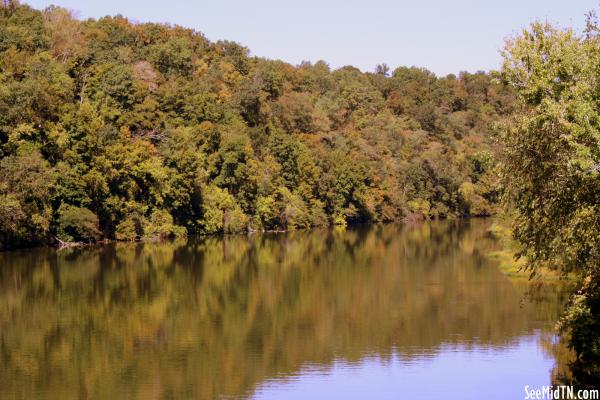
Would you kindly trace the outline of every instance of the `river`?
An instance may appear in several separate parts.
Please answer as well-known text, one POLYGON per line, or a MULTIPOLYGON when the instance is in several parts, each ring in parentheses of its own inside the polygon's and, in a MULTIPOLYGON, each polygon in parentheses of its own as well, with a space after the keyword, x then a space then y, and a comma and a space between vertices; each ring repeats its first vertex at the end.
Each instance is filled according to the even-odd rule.
POLYGON ((54 399, 227 399, 234 398, 281 399, 482 399, 524 398, 524 386, 537 387, 549 384, 556 361, 553 349, 553 327, 561 310, 562 297, 551 287, 526 296, 531 285, 506 278, 489 255, 499 244, 488 234, 489 220, 435 221, 417 226, 395 224, 351 227, 345 230, 325 229, 297 232, 197 238, 161 243, 121 243, 63 250, 47 249, 22 250, 0 253, 0 386, 1 398, 54 399))

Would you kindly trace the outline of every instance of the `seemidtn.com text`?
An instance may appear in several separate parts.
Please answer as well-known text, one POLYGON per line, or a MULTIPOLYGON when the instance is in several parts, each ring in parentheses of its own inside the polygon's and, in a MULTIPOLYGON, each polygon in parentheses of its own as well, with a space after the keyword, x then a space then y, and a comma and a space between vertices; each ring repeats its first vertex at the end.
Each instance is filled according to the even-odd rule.
POLYGON ((543 386, 540 388, 532 388, 527 384, 524 389, 525 393, 525 400, 539 400, 543 399, 560 400, 578 400, 585 399, 583 400, 593 399, 600 400, 600 389, 581 389, 575 390, 573 386, 543 386))

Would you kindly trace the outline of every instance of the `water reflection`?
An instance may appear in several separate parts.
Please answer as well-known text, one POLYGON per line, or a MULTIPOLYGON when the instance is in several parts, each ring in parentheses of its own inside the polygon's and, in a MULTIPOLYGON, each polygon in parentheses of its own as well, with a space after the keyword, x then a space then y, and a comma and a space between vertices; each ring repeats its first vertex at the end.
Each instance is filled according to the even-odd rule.
MULTIPOLYGON (((0 390, 13 398, 201 398, 264 396, 275 378, 303 379, 322 369, 322 377, 334 370, 350 371, 354 367, 383 379, 406 364, 422 366, 410 376, 445 381, 426 364, 453 354, 481 354, 457 370, 447 369, 445 374, 475 374, 482 356, 500 371, 506 349, 524 358, 523 341, 531 343, 541 356, 526 362, 513 363, 514 370, 533 368, 549 379, 545 353, 533 338, 551 327, 560 309, 560 300, 552 292, 532 304, 521 304, 523 289, 505 278, 486 255, 497 245, 486 233, 487 221, 435 222, 415 227, 393 225, 361 227, 342 232, 327 230, 266 235, 215 237, 167 243, 118 244, 86 249, 20 251, 0 254, 0 390), (377 369, 369 366, 372 360, 387 367, 377 369), (498 352, 493 357, 480 349, 498 352)), ((375 398, 394 388, 386 385, 368 389, 375 398)), ((526 380, 515 383, 521 393, 526 380)))

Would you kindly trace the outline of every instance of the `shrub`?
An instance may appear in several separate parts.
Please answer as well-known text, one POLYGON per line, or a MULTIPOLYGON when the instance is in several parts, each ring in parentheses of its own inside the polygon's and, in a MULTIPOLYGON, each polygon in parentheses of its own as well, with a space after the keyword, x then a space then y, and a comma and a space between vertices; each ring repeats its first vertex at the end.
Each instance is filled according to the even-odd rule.
POLYGON ((173 218, 169 212, 164 210, 155 210, 152 214, 147 225, 145 226, 144 233, 144 238, 163 240, 172 237, 182 237, 188 234, 185 227, 180 226, 173 224, 173 218))
POLYGON ((83 207, 79 207, 63 203, 58 210, 58 223, 57 236, 60 240, 67 241, 94 241, 100 239, 100 231, 98 227, 98 217, 90 210, 83 207))
POLYGON ((230 233, 242 231, 247 226, 248 218, 237 203, 231 194, 225 189, 210 185, 203 188, 203 217, 200 222, 203 227, 203 233, 208 234, 220 232, 230 233))
POLYGON ((145 222, 143 218, 137 215, 129 215, 118 224, 116 228, 115 235, 115 239, 123 241, 131 241, 136 240, 140 238, 144 235, 144 228, 145 222))

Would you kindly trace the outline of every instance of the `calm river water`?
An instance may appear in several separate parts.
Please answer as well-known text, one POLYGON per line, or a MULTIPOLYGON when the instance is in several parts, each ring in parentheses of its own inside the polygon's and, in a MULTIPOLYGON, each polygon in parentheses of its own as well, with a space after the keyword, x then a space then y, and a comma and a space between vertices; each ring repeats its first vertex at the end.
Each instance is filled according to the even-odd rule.
POLYGON ((562 305, 555 289, 539 290, 535 296, 524 297, 529 285, 508 280, 488 254, 499 245, 487 234, 488 220, 429 222, 420 226, 388 225, 263 235, 198 238, 165 243, 114 244, 81 249, 39 249, 0 253, 0 397, 10 399, 221 399, 238 398, 277 399, 524 399, 524 386, 538 387, 549 383, 555 363, 551 331, 562 305))

